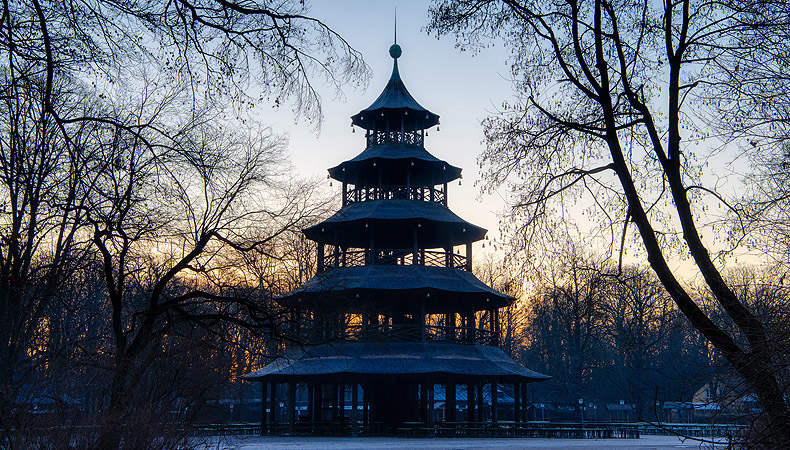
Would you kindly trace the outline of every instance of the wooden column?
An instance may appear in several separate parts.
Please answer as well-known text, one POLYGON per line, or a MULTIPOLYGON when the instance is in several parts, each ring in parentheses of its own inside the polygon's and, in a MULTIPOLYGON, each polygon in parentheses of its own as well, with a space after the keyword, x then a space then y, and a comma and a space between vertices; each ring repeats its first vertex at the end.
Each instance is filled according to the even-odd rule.
POLYGON ((499 346, 501 341, 501 329, 499 309, 494 307, 493 311, 494 317, 494 346, 499 346))
POLYGON ((345 417, 345 391, 346 387, 345 383, 340 383, 338 391, 338 415, 341 422, 345 417))
POLYGON ((331 420, 336 423, 339 419, 339 401, 338 397, 339 385, 335 383, 336 384, 332 384, 332 392, 331 399, 332 403, 331 408, 331 420))
POLYGON ((295 430, 296 414, 296 400, 295 396, 296 392, 296 384, 293 382, 289 382, 287 386, 287 404, 288 412, 289 434, 293 435, 295 430))
POLYGON ((420 384, 420 408, 421 412, 422 420, 427 423, 429 419, 428 418, 428 403, 427 399, 428 395, 428 389, 427 385, 423 383, 424 384, 420 384))
POLYGON ((520 383, 513 383, 513 388, 514 406, 513 413, 514 421, 517 423, 521 422, 520 413, 520 406, 521 402, 520 393, 520 383))
POLYGON ((413 248, 412 265, 418 265, 419 263, 418 250, 418 240, 417 229, 416 226, 413 230, 413 248))
POLYGON ((318 241, 317 244, 317 271, 320 272, 324 271, 324 244, 322 241, 318 241))
POLYGON ((483 383, 477 383, 477 393, 476 397, 477 401, 477 406, 478 422, 482 422, 485 420, 484 409, 483 383))
POLYGON ((451 422, 456 422, 456 385, 454 381, 448 381, 446 385, 445 393, 446 401, 446 421, 451 422))
POLYGON ((472 242, 470 241, 466 243, 466 269, 471 272, 472 270, 472 242))
POLYGON ((369 385, 363 384, 363 428, 367 430, 369 426, 370 422, 370 402, 369 385))
POLYGON ((491 419, 492 423, 496 423, 498 419, 498 414, 497 410, 498 404, 497 387, 497 383, 493 382, 490 384, 491 394, 491 419))
POLYGON ((351 436, 358 436, 358 384, 355 382, 351 384, 351 400, 352 404, 351 417, 350 419, 351 423, 351 436))
MULTIPOLYGON (((421 308, 420 313, 420 341, 425 343, 426 337, 426 307, 425 302, 426 304, 426 298, 422 298, 420 304, 421 308)), ((431 294, 426 294, 429 295, 431 294)))
POLYGON ((277 406, 276 397, 277 387, 277 383, 272 382, 270 385, 270 389, 269 416, 269 435, 275 434, 274 426, 277 421, 277 406))
POLYGON ((521 394, 522 402, 521 400, 523 410, 522 414, 523 420, 525 423, 527 420, 527 387, 526 383, 521 383, 521 394))
POLYGON ((412 421, 420 421, 420 405, 419 386, 416 382, 412 382, 410 387, 411 393, 412 403, 411 401, 412 407, 412 421))
POLYGON ((267 433, 267 415, 266 411, 267 405, 267 393, 268 383, 264 382, 261 382, 261 428, 260 432, 261 436, 265 436, 267 433))
MULTIPOLYGON (((430 382, 427 387, 427 423, 429 428, 433 429, 435 421, 434 412, 435 401, 434 400, 434 386, 433 382, 430 382)), ((433 431, 428 432, 432 437, 433 431)))
POLYGON ((313 392, 314 399, 313 400, 313 407, 314 409, 313 414, 314 414, 313 418, 314 422, 318 422, 322 420, 323 400, 322 384, 319 381, 315 386, 313 392))
POLYGON ((307 393, 306 391, 307 399, 307 417, 311 424, 311 427, 314 431, 315 422, 314 401, 315 383, 307 383, 307 393))
POLYGON ((471 382, 466 385, 467 393, 467 421, 472 422, 476 421, 475 412, 475 391, 474 386, 471 382))

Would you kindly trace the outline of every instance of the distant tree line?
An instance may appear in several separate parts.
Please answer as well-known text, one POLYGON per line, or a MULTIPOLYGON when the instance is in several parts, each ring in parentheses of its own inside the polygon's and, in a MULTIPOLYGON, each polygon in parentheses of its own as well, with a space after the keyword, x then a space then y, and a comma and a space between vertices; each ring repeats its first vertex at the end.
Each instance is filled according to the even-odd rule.
MULTIPOLYGON (((553 376, 550 380, 530 385, 531 401, 548 403, 553 407, 570 407, 577 411, 579 399, 600 408, 621 402, 633 407, 633 420, 660 422, 663 418, 661 409, 667 401, 691 404, 693 394, 707 383, 722 385, 722 395, 708 400, 723 411, 713 415, 713 419, 725 422, 736 420, 743 424, 752 424, 760 416, 759 412, 736 411, 740 403, 754 394, 727 365, 723 358, 683 316, 653 272, 643 266, 627 266, 621 269, 614 261, 573 241, 562 241, 546 253, 546 267, 525 274, 491 258, 480 263, 475 272, 483 278, 495 268, 501 276, 499 281, 488 280, 500 289, 516 285, 520 287, 508 292, 520 299, 503 314, 503 348, 526 367, 553 376)), ((739 267, 727 271, 727 279, 736 288, 739 298, 764 320, 774 342, 777 359, 787 361, 790 356, 790 328, 786 319, 790 314, 790 286, 785 285, 782 273, 761 268, 739 267)), ((727 317, 704 287, 689 279, 689 288, 708 314, 727 327, 727 317)), ((788 374, 785 370, 780 379, 784 386, 790 385, 788 374)), ((579 420, 577 412, 571 418, 579 420)))

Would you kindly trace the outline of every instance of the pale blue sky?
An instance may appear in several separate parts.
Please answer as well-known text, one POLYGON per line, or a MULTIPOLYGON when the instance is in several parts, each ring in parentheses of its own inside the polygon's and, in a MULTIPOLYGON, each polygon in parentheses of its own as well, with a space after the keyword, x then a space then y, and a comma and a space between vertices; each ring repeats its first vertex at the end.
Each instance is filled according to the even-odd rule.
MULTIPOLYGON (((393 12, 396 5, 398 13, 398 42, 404 50, 399 62, 400 74, 409 91, 421 105, 441 116, 440 132, 431 131, 426 140, 426 149, 436 156, 462 168, 464 176, 462 184, 454 183, 449 188, 449 206, 463 218, 488 229, 490 239, 498 236, 496 212, 505 204, 497 197, 487 196, 478 201, 480 189, 474 182, 480 178, 476 158, 483 150, 481 120, 512 94, 506 61, 506 50, 500 46, 486 49, 475 55, 455 49, 451 38, 436 39, 425 34, 428 1, 313 0, 311 13, 338 32, 362 54, 372 71, 372 78, 366 89, 344 88, 345 99, 337 100, 331 87, 322 88, 324 119, 319 136, 305 120, 295 123, 287 105, 276 111, 263 106, 260 119, 277 133, 288 133, 290 142, 288 151, 294 164, 303 177, 320 177, 326 184, 326 169, 355 156, 364 149, 364 136, 361 132, 351 133, 350 117, 373 102, 386 84, 392 69, 392 58, 387 54, 393 38, 393 12)), ((339 183, 334 183, 333 191, 339 192, 339 183)))

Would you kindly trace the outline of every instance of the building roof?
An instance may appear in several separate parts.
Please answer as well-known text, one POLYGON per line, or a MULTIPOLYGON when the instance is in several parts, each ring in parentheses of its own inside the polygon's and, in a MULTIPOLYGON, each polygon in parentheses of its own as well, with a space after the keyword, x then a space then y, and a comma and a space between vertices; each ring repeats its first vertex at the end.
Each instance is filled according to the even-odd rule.
POLYGON ((380 170, 388 179, 383 182, 389 185, 406 185, 406 179, 407 167, 410 171, 411 186, 428 186, 445 183, 458 179, 461 175, 461 169, 435 157, 422 147, 414 145, 398 144, 383 144, 369 147, 352 159, 344 162, 328 170, 331 177, 339 181, 363 186, 368 185, 378 185, 380 170), (373 166, 378 162, 382 166, 373 166))
POLYGON ((404 233, 403 230, 419 226, 418 241, 421 248, 440 248, 450 244, 459 245, 484 239, 487 231, 460 218, 446 206, 436 202, 393 199, 385 199, 358 202, 348 205, 323 222, 303 230, 304 234, 311 240, 333 243, 346 247, 365 248, 370 246, 370 227, 375 226, 377 240, 374 248, 387 249, 407 249, 413 246, 412 233, 404 233))
POLYGON ((279 298, 282 303, 297 302, 306 306, 314 302, 321 302, 331 299, 338 301, 345 300, 352 304, 343 306, 349 308, 349 312, 365 307, 372 300, 382 302, 396 300, 391 304, 404 308, 415 307, 411 302, 418 302, 426 299, 426 313, 444 312, 447 305, 472 307, 476 310, 485 310, 490 308, 507 306, 513 302, 513 297, 503 294, 488 286, 468 271, 452 268, 415 265, 366 265, 362 266, 336 268, 320 273, 293 291, 279 298))
POLYGON ((387 129, 400 130, 402 126, 406 129, 426 129, 439 124, 439 116, 427 110, 418 103, 407 90, 401 78, 398 70, 397 57, 394 57, 393 70, 390 79, 381 94, 369 107, 364 109, 352 117, 352 123, 365 129, 383 131, 387 129))
POLYGON ((251 380, 285 380, 293 378, 325 377, 335 375, 411 375, 452 374, 462 378, 484 378, 489 380, 498 379, 502 381, 541 381, 550 377, 522 367, 498 348, 479 345, 465 345, 461 344, 402 342, 379 343, 346 342, 335 345, 324 345, 300 350, 291 355, 279 358, 262 368, 242 377, 251 380))

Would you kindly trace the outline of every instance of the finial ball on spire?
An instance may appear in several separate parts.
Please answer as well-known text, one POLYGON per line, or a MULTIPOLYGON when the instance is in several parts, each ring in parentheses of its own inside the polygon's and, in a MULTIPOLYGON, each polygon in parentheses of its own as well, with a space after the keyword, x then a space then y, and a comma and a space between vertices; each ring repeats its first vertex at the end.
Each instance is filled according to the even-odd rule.
POLYGON ((402 51, 401 47, 397 44, 393 44, 389 49, 389 53, 392 58, 396 59, 400 57, 402 53, 402 51))

